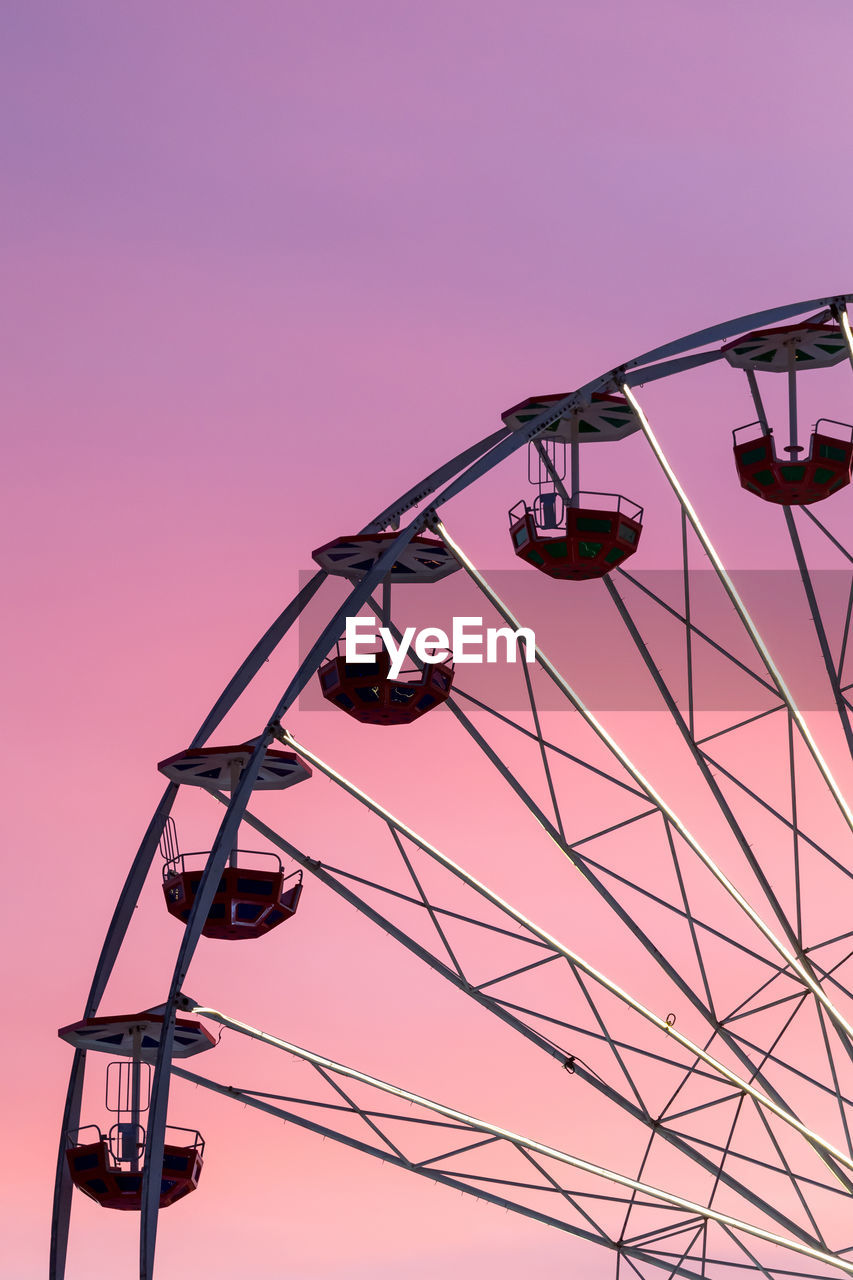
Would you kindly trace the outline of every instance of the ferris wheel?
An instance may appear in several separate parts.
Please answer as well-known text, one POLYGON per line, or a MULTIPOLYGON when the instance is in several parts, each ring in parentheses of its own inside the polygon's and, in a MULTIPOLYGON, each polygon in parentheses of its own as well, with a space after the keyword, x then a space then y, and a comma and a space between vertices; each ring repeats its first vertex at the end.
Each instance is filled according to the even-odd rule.
POLYGON ((847 294, 741 316, 652 350, 567 393, 531 396, 502 413, 500 427, 415 485, 358 531, 335 531, 313 554, 318 568, 246 658, 188 746, 158 763, 168 783, 126 876, 81 1018, 58 1032, 74 1049, 57 1165, 50 1276, 64 1277, 74 1189, 103 1207, 140 1215, 140 1276, 153 1277, 159 1212, 204 1187, 204 1142, 187 1115, 171 1115, 169 1086, 176 1077, 392 1165, 565 1233, 574 1261, 606 1249, 616 1278, 853 1275, 853 924, 853 811, 845 794, 853 751, 853 678, 844 676, 853 614, 849 508, 853 431, 831 406, 805 427, 803 406, 832 368, 853 362, 847 294), (280 946, 319 881, 445 984, 532 1047, 619 1143, 524 1132, 289 1041, 284 1022, 259 1028, 188 994, 195 949, 251 940, 257 948, 280 946), (416 722, 452 724, 492 787, 532 828, 525 874, 534 875, 543 842, 550 851, 547 918, 537 918, 392 807, 293 726, 293 707, 310 684, 332 717, 348 717, 370 753, 418 751, 416 722), (780 599, 767 629, 721 556, 662 443, 666 389, 698 373, 749 397, 751 422, 730 421, 729 484, 776 519, 810 626, 808 663, 826 698, 820 712, 803 711, 800 670, 790 670, 790 599, 780 599), (495 623, 526 703, 517 713, 477 687, 446 635, 405 651, 407 602, 454 582, 495 623), (529 491, 509 509, 508 544, 520 574, 545 592, 535 632, 467 552, 446 508, 503 471, 529 491), (164 911, 174 917, 177 952, 171 985, 140 1012, 100 1007, 145 882, 161 875, 164 911), (643 533, 656 519, 641 485, 628 495, 606 488, 627 439, 643 449, 671 506, 677 599, 642 574, 643 533), (382 854, 370 868, 341 848, 301 847, 286 835, 289 797, 326 779, 323 806, 346 805, 370 826, 382 854), (216 1048, 218 1027, 309 1065, 316 1092, 275 1097, 215 1079, 216 1048), (322 617, 281 697, 246 741, 220 742, 216 730, 290 632, 306 616, 322 617), (573 669, 583 647, 592 666, 617 657, 650 692, 632 731, 591 709, 573 669), (183 850, 180 805, 191 795, 217 813, 217 835, 201 853, 183 850), (361 616, 382 625, 387 644, 367 657, 342 650, 348 620, 361 616), (606 606, 617 649, 579 643, 588 606, 606 606), (102 1109, 84 1113, 84 1074, 94 1075, 108 1054, 102 1109), (719 691, 748 689, 746 703, 719 691), (819 568, 834 564, 828 592, 819 568))

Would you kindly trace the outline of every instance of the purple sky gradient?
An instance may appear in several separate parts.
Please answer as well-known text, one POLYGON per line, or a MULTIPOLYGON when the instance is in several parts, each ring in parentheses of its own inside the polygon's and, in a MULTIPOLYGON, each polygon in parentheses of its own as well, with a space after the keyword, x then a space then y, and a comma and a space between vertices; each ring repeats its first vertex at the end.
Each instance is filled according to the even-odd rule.
MULTIPOLYGON (((246 651, 292 593, 315 545, 366 520, 433 465, 495 427, 500 410, 531 393, 567 389, 657 343, 751 309, 853 288, 845 228, 851 200, 849 74, 853 13, 843 0, 808 6, 786 0, 578 4, 561 0, 267 3, 11 2, 0 13, 1 369, 7 446, 3 471, 5 720, 6 1010, 18 1028, 0 1069, 16 1163, 3 1178, 3 1248, 11 1280, 44 1275, 56 1135, 69 1058, 54 1029, 77 1017, 117 891, 160 790, 154 762, 181 747, 246 651)), ((418 1280, 436 1274, 565 1276, 571 1243, 287 1131, 283 1153, 262 1147, 267 1130, 253 1120, 224 1128, 201 1190, 163 1229, 162 1275, 232 1276, 249 1239, 267 1241, 254 1275, 309 1280, 418 1280), (237 1230, 214 1240, 237 1165, 255 1202, 237 1230)), ((294 942, 304 968, 288 975, 285 940, 261 942, 278 984, 296 990, 294 1021, 307 1044, 500 1119, 545 1123, 534 1102, 514 1102, 510 1071, 537 1070, 515 1046, 500 1083, 471 1069, 483 1032, 424 985, 421 1023, 381 950, 320 895, 310 928, 343 931, 329 957, 294 942), (339 987, 353 945, 360 947, 363 1024, 339 987)), ((723 543, 730 504, 755 532, 726 546, 745 568, 772 562, 774 542, 756 505, 695 462, 713 410, 691 406, 671 428, 723 543)), ((77 1204, 71 1275, 98 1279, 133 1273, 132 1223, 77 1204)), ((480 562, 508 567, 504 508, 524 490, 522 465, 458 515, 480 562)), ((171 957, 176 935, 164 920, 137 953, 171 957)), ((216 1132, 215 1107, 188 1093, 181 1114, 216 1132)), ((667 565, 666 541, 649 531, 647 568, 667 565)), ((130 971, 121 980, 145 1004, 162 999, 130 971)), ((749 417, 740 389, 720 433, 749 417)), ((342 758, 359 759, 351 725, 339 727, 342 758)), ((201 973, 227 985, 226 960, 206 958, 201 973)), ((609 1261, 586 1253, 587 1280, 609 1275, 609 1261)), ((279 1004, 270 1029, 291 1031, 279 1004)))

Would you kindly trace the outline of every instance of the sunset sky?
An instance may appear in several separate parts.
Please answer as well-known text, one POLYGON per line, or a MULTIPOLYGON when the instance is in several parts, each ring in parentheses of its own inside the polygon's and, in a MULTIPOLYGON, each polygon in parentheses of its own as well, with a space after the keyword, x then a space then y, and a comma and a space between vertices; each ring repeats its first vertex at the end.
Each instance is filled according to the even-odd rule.
MULTIPOLYGON (((501 410, 531 394, 568 390, 661 342, 758 308, 853 290, 846 224, 851 200, 849 71, 853 13, 845 0, 805 6, 788 0, 600 0, 397 0, 149 0, 8 0, 0 9, 2 364, 6 458, 2 472, 5 561, 5 1052, 0 1059, 4 1119, 1 1271, 12 1280, 45 1276, 57 1138, 71 1054, 55 1029, 80 1017, 111 908, 163 787, 155 763, 185 746, 244 655, 294 593, 317 545, 358 529, 421 475, 497 427, 501 410)), ((209 1146, 199 1192, 162 1217, 158 1275, 310 1280, 427 1280, 435 1275, 607 1279, 613 1264, 603 1252, 177 1084, 171 1118, 202 1130, 209 1146)), ((309 884, 295 920, 246 948, 203 940, 187 987, 203 1002, 386 1079, 618 1164, 621 1140, 551 1082, 551 1067, 318 884, 309 884)), ((291 729, 523 909, 560 927, 559 894, 575 884, 509 798, 497 798, 444 710, 411 728, 373 729, 303 705, 291 729)), ((741 375, 644 394, 726 561, 738 570, 787 567, 779 517, 736 486, 729 431, 753 416, 741 375)), ((483 568, 503 572, 546 618, 551 584, 514 565, 505 512, 528 488, 522 454, 447 510, 448 525, 483 568)), ((307 852, 338 866, 355 850, 369 865, 371 829, 320 777, 258 809, 307 852)), ((164 1000, 179 936, 151 877, 102 1011, 129 1011, 164 1000)), ((638 570, 671 569, 677 528, 668 491, 635 438, 590 460, 589 489, 620 489, 647 508, 638 570)), ((135 1274, 135 1220, 75 1197, 68 1280, 113 1280, 135 1274)), ((304 1070, 226 1038, 204 1067, 223 1081, 288 1092, 304 1070)), ((295 666, 295 635, 217 737, 237 741, 260 731, 295 666)), ((592 633, 580 593, 551 618, 558 636, 621 665, 620 639, 592 633)), ((589 924, 576 904, 561 927, 622 976, 634 962, 631 945, 589 924)), ((203 797, 186 805, 183 847, 204 848, 222 813, 203 797)), ((650 749, 650 723, 626 704, 607 714, 636 750, 650 749)), ((849 367, 827 381, 829 416, 851 420, 849 367)), ((101 1059, 91 1065, 83 1118, 104 1125, 101 1059)), ((335 582, 310 616, 318 626, 344 596, 335 582)), ((555 734, 575 723, 553 712, 555 734)))

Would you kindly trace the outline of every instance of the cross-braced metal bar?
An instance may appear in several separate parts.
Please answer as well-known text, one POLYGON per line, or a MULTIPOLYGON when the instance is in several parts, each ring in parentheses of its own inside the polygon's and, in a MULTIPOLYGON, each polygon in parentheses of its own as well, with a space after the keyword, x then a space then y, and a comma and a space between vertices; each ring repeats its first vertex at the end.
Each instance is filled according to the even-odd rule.
MULTIPOLYGON (((392 1155, 397 1164, 423 1176, 450 1180, 476 1192, 491 1184, 534 1195, 536 1199, 558 1197, 565 1213, 566 1207, 574 1212, 561 1218, 562 1229, 651 1264, 673 1265, 643 1245, 672 1238, 702 1222, 737 1236, 789 1250, 823 1266, 853 1275, 853 1264, 836 1253, 779 1235, 757 1223, 745 1221, 709 1206, 698 1204, 676 1193, 622 1173, 407 1090, 266 1033, 201 1004, 192 1012, 307 1063, 344 1099, 351 1116, 364 1124, 384 1145, 369 1152, 387 1160, 392 1155), (412 1108, 446 1120, 457 1133, 471 1136, 445 1150, 446 1138, 433 1154, 414 1160, 403 1152, 404 1140, 395 1133, 392 1139, 386 1131, 388 1126, 373 1109, 352 1098, 353 1086, 396 1098, 412 1108), (631 1237, 615 1239, 602 1220, 602 1210, 623 1209, 630 1203, 635 1210, 683 1215, 631 1237), (532 1182, 507 1168, 499 1175, 471 1160, 475 1151, 480 1158, 485 1149, 500 1149, 519 1157, 540 1176, 532 1182), (578 1185, 566 1185, 565 1169, 574 1171, 578 1185), (597 1190, 596 1183, 610 1184, 610 1190, 597 1190), (339 1082, 339 1077, 349 1082, 345 1089, 339 1082)), ((254 1092, 228 1087, 227 1092, 250 1105, 260 1100, 254 1092)), ((178 1069, 175 1073, 204 1087, 222 1088, 200 1076, 178 1069)), ((418 1121, 417 1113, 406 1118, 409 1126, 418 1121)), ((291 1111, 289 1118, 301 1122, 291 1111)))

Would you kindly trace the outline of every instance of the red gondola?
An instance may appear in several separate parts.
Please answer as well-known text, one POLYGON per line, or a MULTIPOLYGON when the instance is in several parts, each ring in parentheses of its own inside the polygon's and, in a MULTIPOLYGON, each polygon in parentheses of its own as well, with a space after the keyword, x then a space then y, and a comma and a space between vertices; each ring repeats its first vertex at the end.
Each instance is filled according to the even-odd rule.
MULTIPOLYGON (((117 1053, 123 1056, 109 1063, 106 1074, 106 1108, 118 1117, 106 1137, 96 1125, 89 1125, 69 1134, 66 1157, 72 1182, 85 1194, 105 1208, 137 1211, 141 1208, 142 1180, 147 1141, 140 1117, 149 1108, 152 1064, 156 1058, 164 1030, 164 1006, 134 1014, 90 1016, 60 1029, 58 1035, 78 1050, 117 1053)), ((159 1205, 165 1208, 196 1189, 203 1164, 204 1141, 196 1130, 167 1125, 159 1205)), ((174 1058, 185 1058, 215 1047, 216 1041, 198 1021, 176 1017, 172 1050, 174 1058)))
MULTIPOLYGON (((613 492, 585 491, 580 488, 581 444, 604 443, 625 438, 640 429, 641 423, 631 403, 621 393, 597 392, 585 403, 570 403, 556 422, 547 427, 542 437, 531 441, 528 450, 528 480, 538 491, 531 505, 522 500, 509 511, 510 534, 516 555, 549 576, 560 580, 583 580, 603 577, 637 550, 641 533, 643 508, 613 492), (572 470, 567 481, 567 448, 572 470)), ((543 413, 550 411, 567 396, 553 395, 529 398, 502 414, 503 421, 514 430, 522 429, 543 413)))
MULTIPOLYGON (((109 1140, 94 1126, 86 1126, 98 1135, 96 1140, 80 1144, 79 1139, 84 1130, 77 1131, 77 1144, 68 1149, 66 1154, 72 1181, 83 1193, 105 1208, 132 1211, 141 1210, 142 1186, 142 1169, 132 1167, 132 1162, 114 1157, 109 1140)), ((199 1134, 195 1133, 191 1144, 175 1145, 168 1142, 165 1146, 159 1203, 161 1208, 168 1207, 196 1189, 202 1168, 204 1143, 199 1134)))
MULTIPOLYGON (((277 869, 258 868, 242 865, 229 865, 223 871, 202 931, 205 937, 232 940, 248 939, 262 936, 295 915, 302 892, 302 869, 286 875, 276 855, 256 853, 252 856, 272 858, 277 869)), ((163 872, 163 889, 168 911, 183 923, 187 920, 202 878, 203 868, 188 869, 187 859, 207 859, 208 853, 186 854, 177 853, 166 861, 163 872)))
POLYGON ((639 543, 642 524, 642 508, 617 495, 579 494, 578 497, 607 497, 615 500, 615 507, 577 505, 565 506, 557 493, 541 493, 531 508, 523 500, 509 511, 510 533, 516 555, 551 577, 564 580, 582 580, 603 577, 635 552, 639 543))
POLYGON ((409 724, 447 700, 452 688, 454 669, 451 661, 425 665, 423 671, 418 670, 395 680, 390 677, 390 655, 383 648, 372 662, 347 662, 345 657, 338 655, 321 667, 318 676, 323 697, 362 723, 381 725, 409 724))
POLYGON ((822 500, 850 483, 853 466, 853 426, 821 418, 813 429, 807 454, 802 457, 793 456, 783 461, 777 458, 773 433, 762 434, 758 421, 737 429, 733 432, 735 461, 742 487, 767 501, 783 505, 807 505, 822 500), (850 438, 839 438, 838 433, 819 429, 823 423, 835 428, 844 428, 850 438), (748 432, 747 439, 737 438, 748 432))
POLYGON ((824 417, 815 424, 807 450, 798 440, 798 377, 804 370, 833 367, 848 357, 846 336, 838 323, 814 320, 754 331, 726 344, 721 350, 730 365, 745 372, 758 420, 734 431, 734 458, 742 487, 769 502, 787 506, 808 505, 824 499, 850 483, 853 464, 853 427, 824 417), (757 376, 761 372, 786 374, 788 385, 788 442, 778 452, 788 454, 787 459, 778 457, 776 442, 759 390, 757 376))

